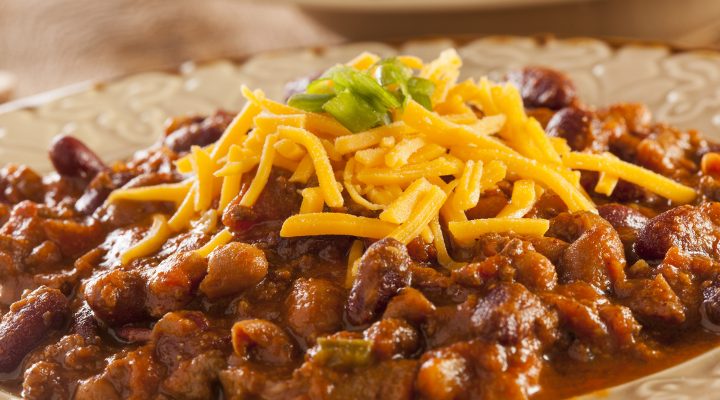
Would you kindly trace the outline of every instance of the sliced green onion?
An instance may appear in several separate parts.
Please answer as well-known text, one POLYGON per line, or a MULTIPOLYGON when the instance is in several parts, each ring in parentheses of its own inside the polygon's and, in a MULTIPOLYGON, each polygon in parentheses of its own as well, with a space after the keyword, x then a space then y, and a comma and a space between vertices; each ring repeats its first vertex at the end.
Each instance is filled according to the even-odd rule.
POLYGON ((323 105, 333 98, 335 94, 321 94, 299 93, 299 94, 292 95, 288 101, 288 105, 309 112, 323 112, 323 105))
POLYGON ((334 68, 330 78, 340 87, 348 88, 353 92, 367 100, 375 109, 384 113, 389 109, 401 107, 401 104, 393 94, 376 82, 373 78, 366 74, 349 67, 340 66, 334 68))
POLYGON ((372 344, 369 340, 356 339, 334 338, 317 338, 317 346, 311 359, 318 364, 329 368, 346 369, 365 366, 369 364, 373 361, 372 352, 372 344))
POLYGON ((390 58, 379 61, 376 65, 375 74, 375 80, 384 86, 387 86, 395 84, 405 88, 407 81, 411 78, 413 73, 411 69, 403 64, 395 58, 390 58))
POLYGON ((371 105, 361 97, 348 90, 339 93, 333 98, 324 104, 322 108, 347 128, 353 132, 360 132, 376 126, 383 122, 383 115, 386 113, 380 113, 371 105))
POLYGON ((435 90, 435 86, 433 82, 423 78, 413 77, 408 80, 407 85, 407 90, 410 97, 428 110, 432 110, 432 105, 431 98, 435 90))
POLYGON ((334 94, 335 92, 334 88, 334 84, 332 80, 327 78, 321 78, 310 82, 306 90, 307 93, 314 94, 334 94))

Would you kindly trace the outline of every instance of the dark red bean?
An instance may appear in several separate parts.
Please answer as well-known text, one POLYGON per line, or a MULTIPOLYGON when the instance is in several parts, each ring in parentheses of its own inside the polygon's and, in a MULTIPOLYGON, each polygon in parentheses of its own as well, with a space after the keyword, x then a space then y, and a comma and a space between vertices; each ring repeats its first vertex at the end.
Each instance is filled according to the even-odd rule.
POLYGON ((720 220, 720 203, 705 203, 699 206, 684 205, 670 210, 659 215, 650 220, 644 228, 640 231, 634 248, 637 254, 643 258, 653 260, 662 259, 671 247, 677 247, 683 251, 710 256, 716 256, 718 252, 715 238, 720 232, 716 221, 720 220))
POLYGON ((569 107, 559 110, 548 122, 546 128, 546 132, 548 136, 563 138, 567 140, 568 144, 573 150, 580 151, 584 149, 590 145, 594 139, 593 132, 590 125, 593 117, 591 112, 575 107, 569 107))
POLYGON ((62 175, 74 177, 79 177, 87 179, 91 179, 99 173, 108 169, 108 168, 100 158, 81 141, 71 136, 61 135, 55 138, 50 146, 49 155, 50 159, 58 173, 62 175))
POLYGON ((358 273, 356 277, 348 299, 346 308, 348 320, 353 324, 360 325, 370 322, 378 314, 383 312, 390 299, 405 287, 410 285, 411 278, 410 267, 411 260, 405 245, 391 237, 379 241, 370 246, 359 261, 358 273))
POLYGON ((149 341, 151 337, 152 331, 147 328, 128 326, 123 326, 115 329, 115 333, 117 337, 129 343, 143 343, 149 341))
POLYGON ((28 353, 45 338, 47 334, 53 330, 61 328, 69 313, 69 306, 67 298, 58 290, 42 286, 35 290, 19 301, 12 304, 8 313, 4 315, 0 324, 0 372, 10 372, 14 370, 28 353))
POLYGON ((612 203, 598 206, 598 214, 609 222, 616 230, 622 228, 628 228, 636 230, 642 229, 647 223, 649 219, 639 211, 633 208, 621 204, 612 203))
POLYGON ((704 288, 702 293, 703 297, 701 308, 702 322, 704 327, 716 333, 720 333, 720 282, 716 281, 704 288))
POLYGON ((191 119, 180 125, 163 139, 164 144, 169 148, 176 152, 188 152, 193 145, 204 146, 213 143, 218 140, 232 120, 234 115, 220 110, 219 112, 204 119, 191 119))
POLYGON ((519 70, 513 70, 508 73, 508 81, 512 83, 518 87, 526 107, 545 107, 556 110, 567 106, 574 102, 576 95, 576 90, 574 85, 570 79, 564 74, 558 71, 544 67, 534 66, 530 66, 519 70))
POLYGON ((91 308, 86 303, 78 309, 72 316, 69 331, 73 334, 77 334, 83 337, 88 343, 92 343, 95 341, 98 334, 98 325, 91 308))

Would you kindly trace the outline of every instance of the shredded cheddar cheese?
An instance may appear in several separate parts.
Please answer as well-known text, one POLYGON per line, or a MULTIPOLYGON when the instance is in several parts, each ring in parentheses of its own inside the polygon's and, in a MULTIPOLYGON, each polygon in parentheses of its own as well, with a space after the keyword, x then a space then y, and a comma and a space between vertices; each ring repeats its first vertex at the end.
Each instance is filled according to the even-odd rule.
POLYGON ((645 188, 651 192, 667 198, 677 203, 687 203, 692 201, 696 198, 697 194, 694 189, 683 185, 663 176, 636 165, 628 163, 606 154, 602 155, 572 152, 564 158, 565 165, 572 168, 602 172, 607 172, 615 175, 624 180, 645 188))
POLYGON ((206 257, 215 249, 228 243, 233 239, 233 235, 229 229, 225 228, 214 236, 203 246, 195 251, 201 256, 206 257))
POLYGON ((285 220, 280 232, 281 236, 286 237, 308 236, 321 235, 345 235, 378 239, 386 237, 395 230, 396 225, 375 218, 361 217, 343 213, 310 213, 294 215, 285 220))
POLYGON ((544 219, 506 218, 490 218, 465 221, 452 221, 448 223, 448 228, 455 239, 458 243, 463 244, 471 243, 474 239, 484 234, 496 232, 505 233, 513 233, 523 235, 530 235, 543 236, 549 228, 549 221, 544 219))
POLYGON ((147 232, 144 238, 128 249, 121 255, 121 263, 124 265, 135 259, 152 254, 161 248, 170 235, 171 231, 167 224, 165 216, 159 214, 153 215, 153 221, 151 226, 147 232))
MULTIPOLYGON (((533 208, 546 193, 558 196, 570 212, 596 212, 596 206, 580 184, 580 171, 595 171, 600 174, 594 192, 610 196, 621 178, 677 203, 690 203, 697 195, 693 189, 641 167, 620 160, 610 154, 574 153, 563 138, 548 137, 539 121, 527 114, 519 90, 508 83, 498 84, 483 77, 458 82, 462 61, 455 50, 447 50, 436 60, 426 64, 413 56, 399 56, 394 60, 383 60, 375 54, 363 53, 340 68, 347 72, 349 67, 384 85, 381 68, 388 61, 430 88, 417 97, 396 90, 393 95, 401 100, 383 109, 380 117, 355 125, 344 117, 341 109, 311 106, 307 110, 329 110, 325 112, 312 112, 269 99, 261 90, 241 89, 247 102, 215 144, 196 147, 175 161, 176 171, 184 175, 182 182, 145 187, 123 188, 113 191, 107 201, 167 201, 177 206, 171 217, 156 215, 144 238, 121 255, 123 263, 154 254, 170 236, 193 228, 214 236, 196 252, 203 256, 234 239, 233 233, 217 221, 230 204, 253 208, 268 184, 273 169, 288 170, 289 182, 295 183, 302 198, 298 211, 283 222, 280 236, 340 235, 371 239, 394 238, 405 244, 418 239, 434 246, 439 266, 452 270, 464 264, 453 259, 452 248, 466 245, 488 233, 512 233, 524 235, 545 235, 550 222, 533 217, 533 208), (511 201, 492 218, 472 219, 487 193, 512 184, 511 201), (353 134, 343 123, 361 132, 353 134)), ((348 254, 346 286, 351 287, 365 246, 363 240, 355 240, 348 254)), ((334 81, 318 81, 318 91, 335 90, 341 85, 334 81)), ((405 87, 392 81, 388 85, 408 90, 410 80, 405 87)), ((305 108, 302 102, 290 103, 305 108)))
POLYGON ((312 188, 306 188, 301 191, 301 194, 303 199, 300 207, 299 214, 310 213, 318 213, 323 211, 324 204, 324 200, 321 192, 319 187, 314 187, 312 188))
POLYGON ((178 183, 170 184, 163 184, 152 186, 119 189, 112 192, 108 198, 108 202, 113 202, 119 200, 154 201, 167 201, 176 203, 177 206, 182 202, 192 186, 193 182, 189 180, 178 183))
POLYGON ((358 261, 362 255, 364 250, 363 242, 359 240, 355 240, 351 246, 348 256, 347 272, 346 274, 345 287, 349 289, 353 284, 358 271, 358 261))
POLYGON ((497 215, 498 218, 521 218, 531 210, 536 201, 535 182, 528 180, 519 180, 514 183, 510 203, 500 211, 497 215))

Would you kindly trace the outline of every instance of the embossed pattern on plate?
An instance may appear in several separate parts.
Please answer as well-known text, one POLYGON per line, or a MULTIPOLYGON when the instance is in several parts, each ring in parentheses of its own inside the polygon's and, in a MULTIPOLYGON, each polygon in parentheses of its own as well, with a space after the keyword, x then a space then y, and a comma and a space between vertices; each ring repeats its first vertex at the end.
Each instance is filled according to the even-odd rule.
MULTIPOLYGON (((134 75, 40 104, 33 108, 21 108, 0 114, 0 164, 11 162, 27 164, 43 172, 50 170, 45 148, 56 133, 70 133, 80 138, 107 160, 122 158, 155 142, 161 133, 165 118, 181 114, 206 114, 216 109, 237 110, 242 106, 241 85, 264 89, 271 98, 282 99, 285 82, 320 71, 336 63, 346 61, 362 51, 372 51, 384 56, 400 53, 415 54, 426 60, 433 59, 442 49, 457 47, 465 62, 463 73, 465 77, 489 76, 497 79, 509 68, 532 64, 549 66, 567 72, 577 85, 580 97, 585 103, 598 106, 625 101, 644 102, 653 111, 655 118, 687 129, 697 129, 720 141, 720 52, 672 52, 668 47, 629 45, 616 48, 598 40, 588 39, 549 40, 542 43, 533 38, 515 37, 489 37, 461 43, 448 39, 410 41, 397 46, 378 43, 356 43, 320 50, 294 50, 260 54, 240 63, 223 60, 201 65, 186 64, 176 73, 153 72, 134 75)), ((583 399, 616 399, 657 400, 716 399, 720 390, 720 350, 713 350, 688 362, 661 372, 583 399)))

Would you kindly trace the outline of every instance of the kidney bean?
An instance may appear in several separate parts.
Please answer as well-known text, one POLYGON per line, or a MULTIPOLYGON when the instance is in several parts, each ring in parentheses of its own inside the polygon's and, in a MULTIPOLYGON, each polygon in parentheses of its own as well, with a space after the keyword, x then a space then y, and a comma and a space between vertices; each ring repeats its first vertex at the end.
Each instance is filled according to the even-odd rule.
POLYGON ((411 280, 410 265, 411 260, 405 245, 392 238, 387 238, 379 241, 370 246, 359 261, 358 273, 356 277, 348 299, 346 308, 348 320, 352 323, 358 325, 368 323, 379 313, 383 312, 390 299, 394 296, 403 288, 409 285, 411 280))
POLYGON ((83 337, 88 343, 92 343, 95 341, 98 334, 98 325, 91 308, 86 303, 78 309, 72 316, 70 326, 69 333, 77 334, 83 337))
POLYGON ((171 127, 175 129, 167 134, 163 141, 166 146, 176 152, 188 152, 193 145, 204 146, 212 143, 218 140, 234 117, 232 114, 220 110, 216 114, 203 119, 201 118, 193 118, 171 127))
POLYGON ((35 290, 22 299, 12 304, 9 311, 0 322, 0 372, 12 372, 29 352, 41 342, 50 331, 61 328, 69 312, 69 306, 67 298, 58 290, 42 286, 35 290))
POLYGON ((545 107, 556 110, 569 105, 574 102, 576 95, 576 90, 571 80, 564 74, 558 71, 548 68, 536 66, 529 66, 519 70, 513 70, 508 73, 508 81, 516 85, 519 89, 526 107, 545 107))
POLYGON ((662 259, 671 247, 677 247, 682 251, 709 256, 718 256, 718 251, 715 244, 715 238, 720 230, 716 221, 720 221, 720 203, 705 203, 699 206, 684 205, 665 212, 651 219, 639 233, 634 248, 636 252, 640 257, 651 260, 662 259))
POLYGON ((49 156, 57 172, 62 175, 92 179, 94 176, 108 168, 100 158, 82 142, 74 137, 65 135, 60 135, 55 138, 50 147, 49 156))

